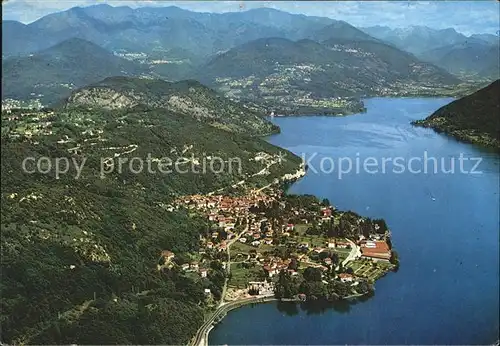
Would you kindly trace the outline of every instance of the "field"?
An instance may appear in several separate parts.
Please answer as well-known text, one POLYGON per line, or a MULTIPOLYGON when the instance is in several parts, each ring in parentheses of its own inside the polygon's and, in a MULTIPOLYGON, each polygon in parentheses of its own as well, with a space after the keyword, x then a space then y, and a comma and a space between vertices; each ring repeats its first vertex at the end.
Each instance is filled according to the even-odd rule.
POLYGON ((348 267, 352 268, 355 275, 367 278, 374 281, 381 277, 388 271, 393 267, 390 263, 381 261, 377 262, 366 261, 360 260, 356 260, 349 263, 348 267))
POLYGON ((231 277, 228 283, 229 287, 246 288, 249 281, 259 281, 263 279, 264 273, 262 267, 258 265, 254 267, 250 268, 244 268, 238 263, 231 263, 231 277))
POLYGON ((237 259, 236 258, 236 255, 240 253, 246 255, 248 255, 252 249, 254 250, 258 249, 256 247, 237 241, 235 243, 231 245, 230 250, 231 255, 233 260, 237 259))

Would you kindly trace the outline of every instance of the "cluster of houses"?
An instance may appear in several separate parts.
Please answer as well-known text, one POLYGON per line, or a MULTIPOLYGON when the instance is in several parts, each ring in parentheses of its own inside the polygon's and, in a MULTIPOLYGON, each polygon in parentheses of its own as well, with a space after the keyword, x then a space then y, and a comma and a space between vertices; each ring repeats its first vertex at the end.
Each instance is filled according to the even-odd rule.
MULTIPOLYGON (((203 213, 216 227, 206 236, 201 238, 201 247, 200 254, 226 251, 228 245, 235 241, 253 246, 256 250, 264 245, 273 246, 276 236, 288 238, 287 245, 294 244, 298 254, 297 261, 307 263, 325 271, 333 265, 333 260, 328 256, 313 257, 311 253, 320 254, 324 252, 329 253, 337 249, 349 249, 353 246, 357 247, 356 254, 352 259, 361 257, 377 261, 388 261, 391 257, 391 251, 389 246, 382 235, 372 234, 367 240, 361 235, 356 243, 338 238, 326 238, 323 246, 314 246, 303 239, 298 241, 295 230, 296 225, 289 222, 281 222, 272 224, 263 215, 257 212, 252 212, 252 207, 263 205, 271 205, 274 200, 284 204, 277 194, 272 192, 267 194, 254 190, 245 196, 240 197, 216 195, 199 195, 185 196, 179 199, 176 204, 203 213), (240 225, 245 227, 239 227, 239 234, 235 229, 240 225)), ((296 270, 290 268, 291 259, 283 259, 274 255, 268 246, 265 251, 250 253, 248 260, 260 265, 268 278, 274 278, 281 270, 287 270, 292 277, 299 274, 296 270)), ((304 223, 313 220, 318 224, 332 220, 335 210, 332 206, 322 207, 318 212, 299 207, 288 209, 283 218, 291 217, 304 223)), ((197 272, 204 278, 207 274, 206 269, 201 269, 198 262, 181 265, 183 270, 197 272)), ((357 284, 355 275, 348 273, 340 273, 337 278, 343 282, 357 284)))
POLYGON ((38 112, 26 111, 21 113, 17 112, 11 113, 10 108, 5 111, 2 111, 2 123, 5 121, 12 122, 16 122, 14 127, 12 124, 7 124, 9 129, 9 137, 16 138, 24 137, 29 139, 36 135, 53 135, 52 126, 52 122, 45 119, 55 114, 52 112, 38 112))
MULTIPOLYGON (((197 261, 193 261, 192 263, 186 263, 181 265, 181 269, 186 272, 195 272, 199 273, 202 278, 206 278, 208 274, 208 268, 202 268, 197 261)), ((163 264, 158 265, 158 270, 165 268, 171 268, 173 265, 173 259, 175 258, 175 254, 171 251, 167 250, 163 250, 160 256, 163 260, 163 264)))
MULTIPOLYGON (((241 222, 250 222, 247 233, 238 240, 243 243, 251 243, 255 246, 260 245, 261 241, 260 225, 265 220, 256 220, 255 215, 251 214, 249 210, 251 207, 259 205, 261 202, 266 204, 272 201, 273 197, 263 193, 253 192, 246 196, 235 197, 216 195, 198 195, 186 196, 176 202, 190 209, 194 209, 207 215, 208 219, 217 225, 221 231, 225 232, 225 239, 220 238, 220 232, 214 231, 209 239, 202 239, 203 244, 206 249, 215 249, 224 252, 227 248, 227 242, 237 235, 234 232, 235 227, 241 222)), ((272 240, 267 239, 266 241, 271 244, 272 240)), ((267 232, 270 237, 272 233, 267 232)))
POLYGON ((247 243, 255 247, 258 247, 263 244, 272 245, 273 241, 274 230, 267 223, 267 219, 265 218, 257 219, 253 218, 247 230, 238 240, 242 243, 247 243))
MULTIPOLYGON (((32 109, 41 109, 43 106, 39 99, 33 98, 35 99, 32 99, 27 101, 11 99, 3 99, 2 101, 1 108, 2 112, 10 113, 12 110, 21 109, 31 110, 32 109)), ((36 97, 35 92, 30 95, 36 97)), ((39 93, 38 97, 44 96, 40 94, 39 93)))
POLYGON ((273 256, 262 260, 264 261, 263 262, 263 269, 266 273, 268 277, 272 278, 273 276, 278 274, 280 271, 284 270, 288 270, 291 275, 293 276, 298 275, 298 272, 292 269, 288 268, 291 262, 291 259, 286 259, 284 260, 278 257, 273 256))

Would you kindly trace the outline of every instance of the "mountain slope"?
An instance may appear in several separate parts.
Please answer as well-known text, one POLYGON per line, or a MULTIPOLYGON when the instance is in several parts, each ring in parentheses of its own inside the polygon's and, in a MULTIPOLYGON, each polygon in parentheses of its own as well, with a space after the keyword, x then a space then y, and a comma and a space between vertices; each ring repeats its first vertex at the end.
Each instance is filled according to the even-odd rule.
POLYGON ((207 122, 213 126, 234 132, 255 135, 263 135, 278 131, 277 127, 256 113, 217 94, 212 90, 193 80, 188 80, 174 83, 153 79, 141 79, 125 77, 112 77, 85 87, 74 92, 67 100, 65 106, 69 108, 81 106, 89 108, 120 109, 132 108, 140 105, 150 108, 162 108, 207 122))
POLYGON ((486 34, 474 34, 469 37, 477 40, 481 40, 487 43, 494 45, 498 45, 499 41, 499 37, 498 35, 486 34))
POLYGON ((2 21, 2 57, 6 57, 14 55, 28 51, 37 50, 36 41, 33 39, 36 34, 29 26, 19 22, 10 20, 2 21))
POLYGON ((498 66, 500 58, 500 48, 498 44, 494 45, 483 42, 469 42, 445 46, 421 53, 421 57, 425 60, 440 66, 450 72, 457 75, 487 78, 494 79, 498 79, 500 72, 498 66))
POLYGON ((2 61, 2 98, 24 99, 40 98, 44 104, 50 103, 69 95, 74 88, 98 81, 108 76, 123 75, 140 75, 144 69, 134 63, 118 57, 98 46, 85 40, 72 38, 50 48, 27 57, 13 57, 2 61))
POLYGON ((465 141, 500 148, 500 103, 498 97, 500 93, 500 81, 499 79, 486 87, 470 95, 454 101, 447 105, 440 108, 426 119, 415 122, 416 125, 433 128, 437 131, 446 133, 465 141))
POLYGON ((414 54, 418 56, 422 52, 448 45, 463 43, 467 41, 473 41, 474 39, 467 37, 451 28, 438 30, 423 26, 412 26, 405 28, 398 28, 392 29, 385 26, 375 26, 373 27, 360 28, 366 33, 374 37, 389 43, 403 50, 414 54))
POLYGON ((268 96, 281 97, 324 97, 374 95, 404 93, 408 94, 420 92, 419 88, 423 89, 448 84, 459 83, 458 79, 446 72, 430 64, 419 61, 414 56, 382 43, 370 41, 330 40, 322 44, 309 40, 292 41, 279 38, 272 38, 253 41, 230 50, 218 56, 198 70, 198 74, 203 81, 233 95, 248 95, 255 99, 268 96))
POLYGON ((15 344, 187 344, 202 322, 208 303, 203 289, 210 289, 216 299, 220 297, 225 271, 203 259, 199 253, 199 236, 211 231, 206 220, 192 215, 186 210, 169 207, 174 199, 185 194, 205 193, 230 186, 245 179, 247 186, 263 186, 286 173, 295 172, 301 159, 287 152, 287 160, 278 162, 269 167, 269 175, 253 175, 265 168, 268 162, 254 160, 258 153, 265 152, 275 159, 282 150, 262 140, 220 130, 188 117, 164 109, 98 110, 67 109, 50 112, 15 111, 2 115, 1 160, 1 228, 2 276, 1 295, 2 343, 15 344), (40 172, 29 174, 21 169, 23 160, 28 157, 49 157, 52 163, 66 159, 83 167, 78 177, 74 165, 57 178, 53 169, 47 175, 40 172), (183 273, 178 266, 198 259, 201 267, 209 269, 207 278, 183 273), (172 251, 176 254, 174 269, 159 271, 162 250, 172 251), (239 158, 241 165, 225 165, 222 170, 215 157, 226 162, 239 158), (169 159, 176 164, 161 168, 159 163, 169 159), (138 168, 142 159, 143 169, 138 168))
POLYGON ((378 41, 377 39, 367 34, 361 30, 343 21, 337 21, 334 23, 326 26, 312 33, 307 37, 310 39, 319 42, 335 39, 339 40, 360 41, 378 41))
POLYGON ((63 12, 53 13, 23 27, 23 32, 29 32, 30 35, 18 33, 10 28, 24 25, 20 23, 7 22, 2 24, 4 31, 3 50, 5 56, 32 53, 49 47, 72 37, 78 37, 95 43, 109 50, 125 49, 131 52, 151 53, 183 48, 200 58, 209 56, 255 39, 274 36, 295 39, 306 37, 309 33, 333 22, 332 19, 292 14, 277 10, 264 8, 238 12, 222 13, 201 13, 184 10, 174 6, 149 8, 145 7, 134 9, 127 7, 114 7, 104 4, 81 8, 75 7, 63 12))
MULTIPOLYGON (((336 52, 340 52, 344 54, 343 61, 349 69, 353 67, 348 65, 354 65, 354 68, 364 70, 366 74, 378 72, 383 77, 382 80, 377 80, 377 75, 374 75, 372 81, 376 83, 382 83, 395 82, 426 86, 427 85, 454 84, 460 81, 445 71, 431 64, 423 62, 412 55, 382 42, 376 41, 367 41, 355 42, 334 39, 323 42, 324 44, 332 49, 336 52)), ((382 84, 381 87, 390 87, 382 84)))

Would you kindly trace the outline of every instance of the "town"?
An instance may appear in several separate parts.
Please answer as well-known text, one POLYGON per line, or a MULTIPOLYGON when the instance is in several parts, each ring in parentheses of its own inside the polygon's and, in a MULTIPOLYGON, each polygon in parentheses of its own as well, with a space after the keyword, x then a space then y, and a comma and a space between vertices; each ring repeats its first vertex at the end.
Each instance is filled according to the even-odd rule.
MULTIPOLYGON (((350 212, 338 211, 328 200, 320 201, 312 196, 288 195, 276 187, 268 186, 266 192, 262 189, 253 189, 241 196, 209 195, 194 195, 181 197, 175 203, 177 208, 186 208, 190 213, 203 215, 211 223, 211 229, 200 237, 200 251, 192 256, 192 261, 179 265, 182 271, 206 278, 210 271, 210 262, 219 261, 227 276, 220 297, 220 303, 236 301, 253 297, 271 297, 299 300, 320 299, 341 299, 373 293, 373 283, 388 272, 397 268, 398 264, 397 254, 392 249, 389 230, 383 220, 371 220, 350 212)), ((164 250, 158 269, 174 267, 175 254, 168 250, 164 250)), ((204 289, 207 297, 213 296, 209 289, 204 289)))

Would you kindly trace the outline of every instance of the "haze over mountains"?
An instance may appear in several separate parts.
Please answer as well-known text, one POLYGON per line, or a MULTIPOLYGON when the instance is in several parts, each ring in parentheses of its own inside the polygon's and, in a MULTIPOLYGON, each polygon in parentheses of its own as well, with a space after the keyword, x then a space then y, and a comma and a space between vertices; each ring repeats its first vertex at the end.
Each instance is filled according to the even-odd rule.
POLYGON ((66 11, 48 15, 28 25, 6 20, 2 25, 4 32, 2 36, 10 41, 3 44, 4 56, 30 53, 50 46, 69 38, 77 36, 100 45, 109 50, 123 49, 150 52, 156 49, 181 48, 202 56, 210 55, 246 42, 263 37, 285 37, 291 39, 301 38, 335 21, 331 19, 301 16, 270 9, 260 9, 237 13, 214 14, 193 12, 174 7, 133 9, 126 7, 114 7, 107 5, 98 5, 82 8, 76 7, 66 11), (27 39, 27 43, 17 39, 19 38, 27 39), (45 37, 43 41, 39 40, 40 37, 45 37))
POLYGON ((3 21, 2 34, 4 88, 2 98, 26 100, 37 98, 44 104, 50 104, 70 95, 73 90, 112 76, 130 76, 170 80, 195 79, 215 88, 232 98, 246 100, 260 99, 279 109, 289 110, 316 107, 320 104, 326 109, 339 109, 336 97, 356 97, 370 95, 389 95, 436 94, 435 90, 451 87, 466 79, 488 80, 498 78, 498 39, 495 35, 479 34, 466 37, 452 29, 436 30, 424 27, 413 27, 405 29, 390 29, 386 27, 357 28, 345 22, 323 17, 313 17, 264 8, 228 13, 198 13, 175 7, 143 8, 115 7, 103 4, 83 8, 79 7, 48 15, 28 25, 13 21, 3 21))
POLYGON ((95 44, 79 38, 71 38, 48 48, 29 56, 9 58, 2 62, 3 78, 2 98, 17 98, 21 99, 40 98, 43 102, 50 103, 55 102, 71 92, 71 90, 94 82, 104 78, 119 75, 138 75, 147 71, 145 67, 117 56, 95 44))
MULTIPOLYGON (((414 47, 368 33, 343 21, 288 13, 264 8, 234 13, 197 13, 174 7, 134 8, 99 5, 50 14, 28 25, 13 21, 3 21, 1 156, 1 303, 2 344, 139 344, 187 344, 225 297, 232 275, 237 276, 230 259, 229 240, 236 241, 240 232, 267 227, 273 242, 286 251, 266 250, 265 257, 295 257, 295 245, 284 241, 287 223, 301 220, 301 215, 285 212, 286 218, 275 217, 288 207, 273 198, 253 199, 264 187, 289 182, 305 173, 301 158, 260 138, 280 129, 263 115, 346 115, 364 111, 363 96, 446 95, 478 86, 463 79, 476 78, 482 83, 499 71, 488 50, 499 43, 489 35, 473 35, 474 42, 463 43, 456 31, 434 32, 426 43, 418 40, 420 53, 411 52, 414 47), (196 204, 175 203, 181 197, 194 194, 247 195, 252 197, 227 207, 217 201, 213 206, 217 224, 193 210, 196 204), (272 222, 259 223, 263 214, 232 213, 232 209, 243 211, 253 204, 272 222), (50 169, 67 160, 66 171, 50 169), (475 64, 464 58, 476 56, 475 64), (232 218, 234 227, 226 228, 232 218)), ((443 124, 449 129, 491 139, 498 126, 497 84, 443 108, 430 120, 429 126, 443 124)), ((319 202, 304 215, 316 234, 316 226, 320 210, 319 202)), ((340 217, 340 224, 359 233, 366 225, 340 217)), ((313 297, 327 286, 307 285, 307 294, 313 297)), ((312 199, 294 197, 301 208, 312 199)), ((331 297, 344 297, 343 292, 327 289, 331 297)), ((325 126, 320 116, 317 126, 325 126)))
POLYGON ((415 54, 418 58, 432 63, 445 69, 449 72, 462 77, 473 76, 481 78, 493 79, 498 78, 499 50, 499 36, 490 34, 475 34, 468 36, 459 33, 452 28, 437 30, 422 26, 416 26, 392 29, 385 26, 375 26, 361 29, 366 33, 406 51, 415 54))
POLYGON ((439 132, 443 132, 464 141, 481 145, 495 147, 500 150, 500 106, 498 96, 500 93, 500 79, 496 81, 472 94, 454 101, 442 107, 425 119, 414 123, 418 125, 432 128, 439 132))

